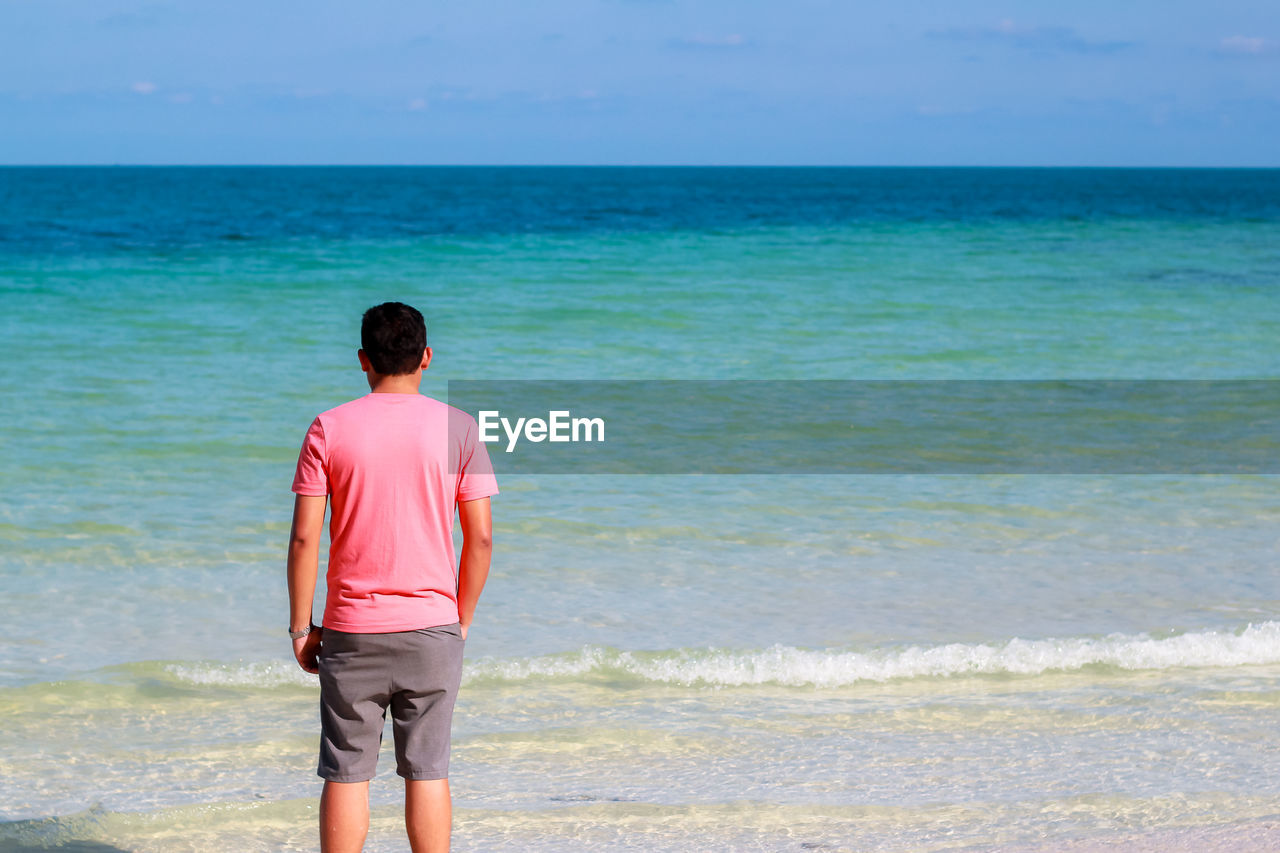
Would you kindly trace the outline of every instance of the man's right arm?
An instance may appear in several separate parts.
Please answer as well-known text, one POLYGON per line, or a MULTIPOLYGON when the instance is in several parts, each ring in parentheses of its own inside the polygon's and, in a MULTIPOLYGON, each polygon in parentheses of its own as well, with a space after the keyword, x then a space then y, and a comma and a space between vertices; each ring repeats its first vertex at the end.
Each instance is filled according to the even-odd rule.
MULTIPOLYGON (((328 496, 318 496, 298 494, 296 498, 287 556, 287 583, 289 599, 289 632, 300 631, 312 625, 312 607, 318 572, 318 558, 328 496)), ((318 653, 321 635, 320 630, 313 630, 308 634, 293 641, 294 652, 300 666, 306 671, 314 674, 318 672, 316 657, 318 653)))
POLYGON ((492 549, 492 528, 489 496, 478 499, 458 502, 458 510, 463 540, 459 571, 458 608, 462 635, 465 640, 480 595, 486 581, 490 565, 492 549))

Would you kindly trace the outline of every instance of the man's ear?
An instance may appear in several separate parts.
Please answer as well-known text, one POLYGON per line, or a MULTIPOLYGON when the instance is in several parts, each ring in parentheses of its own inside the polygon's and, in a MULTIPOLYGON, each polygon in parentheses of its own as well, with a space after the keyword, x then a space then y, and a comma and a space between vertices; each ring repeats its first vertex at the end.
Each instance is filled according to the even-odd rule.
POLYGON ((367 355, 362 349, 357 349, 357 357, 361 366, 361 368, 364 372, 368 373, 372 371, 372 365, 367 355))
POLYGON ((428 368, 433 355, 431 347, 426 347, 424 350, 423 356, 420 367, 424 371, 428 368))

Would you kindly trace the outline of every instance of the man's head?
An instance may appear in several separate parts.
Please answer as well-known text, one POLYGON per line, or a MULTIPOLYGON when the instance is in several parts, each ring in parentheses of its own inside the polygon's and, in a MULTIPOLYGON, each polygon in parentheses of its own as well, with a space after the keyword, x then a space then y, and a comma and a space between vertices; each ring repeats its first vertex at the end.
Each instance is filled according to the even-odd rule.
POLYGON ((387 302, 368 309, 363 315, 361 331, 362 350, 374 372, 387 376, 413 374, 423 363, 426 346, 426 330, 422 314, 411 306, 397 302, 387 302))

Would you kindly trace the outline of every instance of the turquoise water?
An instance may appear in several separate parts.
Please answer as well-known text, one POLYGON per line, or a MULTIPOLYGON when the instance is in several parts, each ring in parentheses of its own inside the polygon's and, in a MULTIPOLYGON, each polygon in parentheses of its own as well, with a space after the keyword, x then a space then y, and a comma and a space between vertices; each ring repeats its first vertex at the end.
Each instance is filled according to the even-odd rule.
MULTIPOLYGON (((448 379, 1276 379, 1280 370, 1280 173, 1248 170, 478 169, 0 169, 0 442, 0 599, 8 628, 0 662, 0 841, 90 840, 128 850, 314 849, 316 685, 290 662, 283 566, 296 449, 313 414, 367 391, 354 357, 362 309, 395 298, 422 308, 436 354, 423 391, 443 397, 448 379)), ((1247 835, 1280 811, 1275 735, 1280 716, 1280 589, 1275 570, 1280 500, 1273 476, 523 476, 506 476, 494 507, 498 554, 468 645, 466 689, 457 709, 453 774, 458 849, 983 849, 1240 824, 1247 835)), ((402 850, 393 762, 382 756, 369 850, 402 850)))

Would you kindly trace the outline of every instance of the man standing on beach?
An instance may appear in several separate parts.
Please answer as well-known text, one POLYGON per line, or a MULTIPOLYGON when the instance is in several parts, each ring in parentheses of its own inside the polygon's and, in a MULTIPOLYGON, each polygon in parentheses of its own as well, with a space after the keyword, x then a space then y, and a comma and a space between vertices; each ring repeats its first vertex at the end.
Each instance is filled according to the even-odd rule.
POLYGON ((363 316, 358 358, 372 392, 319 415, 311 424, 301 449, 292 488, 296 494, 287 565, 291 635, 296 660, 305 671, 319 675, 321 730, 318 773, 325 780, 319 814, 322 853, 361 851, 369 826, 368 784, 374 775, 388 706, 392 711, 397 773, 405 779, 405 821, 413 853, 448 851, 451 831, 451 801, 448 782, 451 719, 460 679, 464 643, 491 560, 490 497, 499 491, 473 418, 418 392, 431 358, 422 314, 406 304, 391 302, 370 308, 363 316), (326 503, 332 498, 326 604, 321 627, 312 624, 311 613, 326 503), (452 533, 456 506, 463 534, 462 556, 455 572, 452 533))

